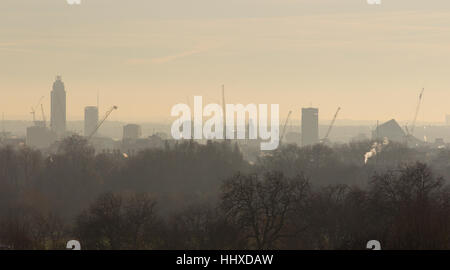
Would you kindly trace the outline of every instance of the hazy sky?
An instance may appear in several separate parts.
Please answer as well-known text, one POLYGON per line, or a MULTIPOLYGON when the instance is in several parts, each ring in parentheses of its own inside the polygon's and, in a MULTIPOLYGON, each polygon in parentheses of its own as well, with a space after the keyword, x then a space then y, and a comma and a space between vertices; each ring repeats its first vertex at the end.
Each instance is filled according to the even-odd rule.
POLYGON ((330 119, 338 106, 342 107, 340 118, 367 120, 412 119, 421 87, 427 88, 419 121, 443 121, 445 113, 450 113, 450 0, 383 0, 380 6, 367 5, 367 0, 83 0, 80 6, 70 6, 63 0, 0 0, 0 112, 5 112, 8 119, 31 119, 30 108, 44 95, 44 104, 49 118, 49 93, 56 74, 61 74, 66 85, 69 120, 82 119, 84 106, 95 105, 97 92, 100 91, 101 111, 114 104, 120 107, 112 116, 111 120, 150 121, 170 121, 170 108, 178 102, 193 102, 193 95, 202 95, 207 103, 221 100, 221 85, 225 83, 227 103, 279 103, 282 118, 292 109, 296 118, 300 118, 300 107, 312 105, 320 107, 320 119, 330 119))

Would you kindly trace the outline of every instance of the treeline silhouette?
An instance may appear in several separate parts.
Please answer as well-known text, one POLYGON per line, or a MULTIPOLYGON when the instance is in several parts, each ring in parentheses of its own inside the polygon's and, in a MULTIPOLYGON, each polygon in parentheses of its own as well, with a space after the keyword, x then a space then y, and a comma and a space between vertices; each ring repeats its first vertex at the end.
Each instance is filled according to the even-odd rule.
POLYGON ((64 249, 68 240, 80 240, 83 249, 365 249, 367 241, 375 239, 381 242, 384 249, 450 249, 450 189, 445 179, 450 176, 450 151, 443 149, 413 149, 391 142, 365 164, 364 155, 374 143, 369 141, 330 146, 320 144, 301 148, 293 145, 283 145, 279 150, 263 154, 254 165, 244 160, 238 145, 230 141, 216 142, 209 141, 204 145, 191 141, 183 141, 157 149, 148 149, 131 156, 116 152, 96 154, 86 140, 78 136, 72 136, 61 142, 56 152, 50 156, 26 147, 14 148, 8 146, 0 148, 0 249, 64 249))

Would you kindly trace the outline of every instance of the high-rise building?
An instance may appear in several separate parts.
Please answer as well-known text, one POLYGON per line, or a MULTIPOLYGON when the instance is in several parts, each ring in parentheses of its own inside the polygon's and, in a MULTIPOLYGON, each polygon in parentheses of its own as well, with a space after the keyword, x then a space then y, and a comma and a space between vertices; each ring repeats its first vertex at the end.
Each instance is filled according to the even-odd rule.
POLYGON ((316 108, 302 108, 302 125, 301 130, 302 142, 302 146, 312 145, 318 143, 319 141, 319 134, 318 115, 318 111, 320 111, 316 108))
POLYGON ((446 125, 449 126, 450 126, 450 116, 448 113, 446 116, 446 125))
POLYGON ((141 137, 141 128, 139 125, 133 124, 128 124, 123 127, 123 140, 135 140, 141 137))
POLYGON ((55 81, 53 85, 53 88, 51 92, 51 129, 56 135, 59 138, 63 137, 66 130, 66 93, 64 84, 61 80, 61 76, 57 76, 55 81))
POLYGON ((85 106, 84 123, 84 134, 86 137, 91 135, 94 132, 97 127, 99 118, 98 108, 95 106, 87 106, 86 108, 85 106))

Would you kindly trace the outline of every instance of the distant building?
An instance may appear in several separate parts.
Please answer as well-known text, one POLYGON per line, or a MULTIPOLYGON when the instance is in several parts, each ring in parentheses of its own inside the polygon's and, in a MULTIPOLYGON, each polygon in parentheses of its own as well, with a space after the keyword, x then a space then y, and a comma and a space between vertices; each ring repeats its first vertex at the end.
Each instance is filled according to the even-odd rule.
POLYGON ((165 144, 167 141, 156 135, 152 135, 147 138, 142 138, 134 140, 123 140, 121 147, 121 151, 129 156, 130 156, 142 150, 147 149, 164 148, 165 144))
POLYGON ((66 93, 64 84, 61 80, 61 76, 57 76, 55 81, 53 85, 53 88, 51 92, 51 129, 56 135, 59 138, 63 137, 65 133, 66 129, 66 93))
POLYGON ((135 124, 128 124, 123 127, 123 140, 136 140, 140 138, 142 134, 140 126, 135 124))
POLYGON ((295 132, 287 132, 284 138, 284 142, 288 144, 292 144, 301 145, 301 133, 295 132))
POLYGON ((446 115, 446 125, 449 126, 450 126, 450 115, 446 115))
POLYGON ((117 141, 111 138, 105 137, 96 136, 96 137, 91 138, 90 142, 94 147, 97 153, 110 153, 115 151, 120 148, 121 142, 122 141, 117 141))
POLYGON ((56 139, 56 135, 50 130, 44 126, 32 126, 27 128, 26 140, 26 144, 31 147, 42 149, 48 148, 56 139))
POLYGON ((46 127, 46 122, 44 121, 36 120, 35 122, 34 120, 34 125, 37 126, 42 127, 46 127))
POLYGON ((86 137, 91 135, 95 130, 97 128, 99 117, 98 108, 95 106, 87 106, 89 107, 85 107, 84 122, 84 134, 86 137))
POLYGON ((151 136, 149 137, 153 137, 155 136, 161 138, 162 140, 166 140, 169 139, 169 135, 167 133, 161 132, 157 132, 155 133, 151 136))
POLYGON ((302 117, 301 138, 302 146, 304 146, 316 144, 319 142, 319 118, 318 114, 319 110, 316 108, 303 108, 302 111, 302 117))
POLYGON ((393 119, 380 125, 372 132, 372 138, 375 139, 381 140, 385 138, 386 138, 390 141, 403 142, 405 142, 406 136, 405 132, 403 130, 397 122, 397 121, 393 119))

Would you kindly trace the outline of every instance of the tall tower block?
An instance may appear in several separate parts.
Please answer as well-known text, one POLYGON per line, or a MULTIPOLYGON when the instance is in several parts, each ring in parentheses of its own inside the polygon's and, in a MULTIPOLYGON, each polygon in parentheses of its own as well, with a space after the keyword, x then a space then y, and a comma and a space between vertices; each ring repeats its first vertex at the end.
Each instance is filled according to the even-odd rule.
POLYGON ((302 127, 301 125, 302 133, 301 132, 302 140, 302 146, 312 145, 318 143, 319 141, 319 133, 318 118, 319 110, 316 108, 303 108, 302 111, 302 127))
POLYGON ((53 84, 53 87, 51 93, 51 129, 56 135, 59 138, 63 137, 66 131, 66 93, 64 84, 61 80, 61 76, 56 76, 56 80, 53 84))

